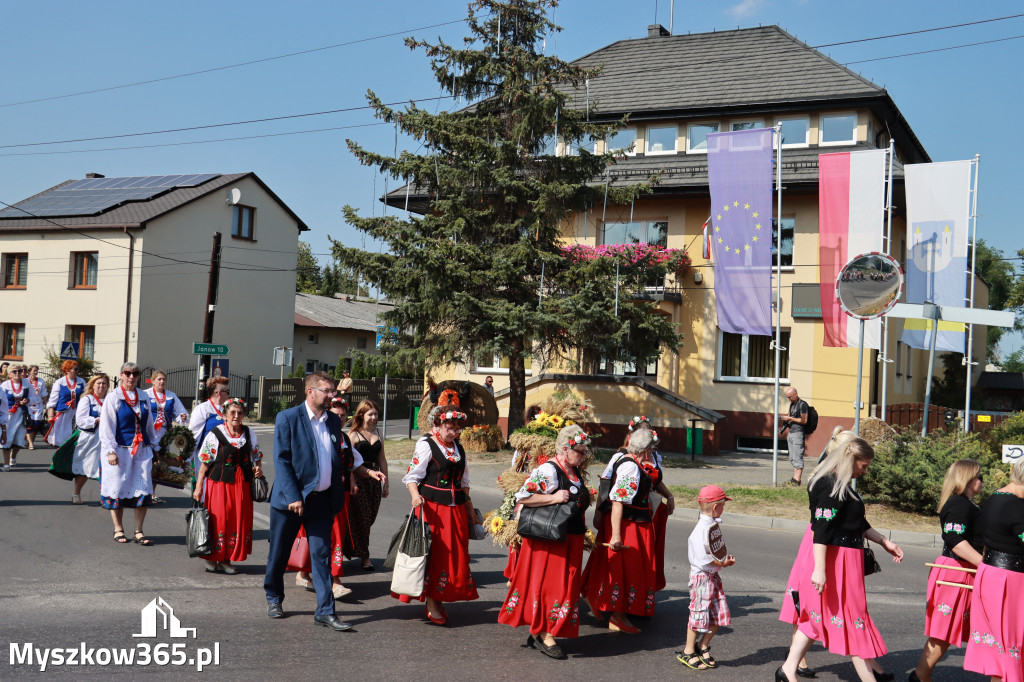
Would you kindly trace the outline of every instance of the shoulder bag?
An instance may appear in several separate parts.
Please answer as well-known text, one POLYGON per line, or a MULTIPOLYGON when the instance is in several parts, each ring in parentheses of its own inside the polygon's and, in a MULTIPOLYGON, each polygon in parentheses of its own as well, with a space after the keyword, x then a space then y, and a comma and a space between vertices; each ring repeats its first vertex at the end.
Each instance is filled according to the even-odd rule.
POLYGON ((414 512, 410 514, 403 530, 403 534, 397 554, 391 582, 391 593, 413 597, 419 597, 423 594, 429 550, 427 543, 426 530, 426 522, 422 520, 417 520, 420 534, 419 543, 411 542, 414 538, 408 534, 413 520, 414 512))
POLYGON ((268 499, 269 493, 269 487, 266 478, 262 476, 258 477, 254 477, 251 483, 252 502, 264 502, 268 499))
POLYGON ((578 504, 572 500, 568 502, 534 507, 522 507, 519 513, 517 531, 520 536, 537 540, 566 541, 569 523, 578 511, 578 504))

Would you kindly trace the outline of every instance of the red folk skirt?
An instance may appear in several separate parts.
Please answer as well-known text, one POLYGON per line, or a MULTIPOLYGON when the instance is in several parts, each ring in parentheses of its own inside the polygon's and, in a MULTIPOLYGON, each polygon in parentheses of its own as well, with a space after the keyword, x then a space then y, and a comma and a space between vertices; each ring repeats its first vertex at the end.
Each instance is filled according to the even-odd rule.
POLYGON ((202 558, 212 561, 244 561, 252 551, 253 505, 251 494, 251 484, 245 481, 241 468, 236 468, 234 482, 218 482, 205 478, 205 501, 210 517, 210 534, 213 546, 212 552, 202 558))
MULTIPOLYGON (((942 581, 973 585, 975 574, 933 567, 930 572, 927 590, 925 636, 935 638, 956 646, 967 641, 970 630, 970 613, 971 589, 938 585, 937 581, 942 581)), ((940 555, 933 563, 974 569, 974 565, 961 560, 940 555)))
MULTIPOLYGON (((336 516, 332 524, 330 552, 331 573, 332 577, 344 577, 343 563, 344 559, 343 550, 344 541, 348 526, 348 499, 340 512, 336 516)), ((301 567, 289 563, 286 568, 287 571, 295 571, 311 573, 311 561, 307 553, 305 562, 301 567)), ((304 525, 299 531, 297 538, 307 537, 304 525)))
POLYGON ((1000 678, 1006 682, 1021 682, 1024 678, 1021 655, 1024 644, 1024 601, 1020 596, 1024 591, 1024 574, 983 564, 978 568, 971 597, 970 633, 964 660, 964 669, 1000 678))
POLYGON ((518 552, 515 548, 509 546, 508 555, 508 559, 504 570, 503 575, 507 580, 511 581, 513 577, 516 568, 518 552))
POLYGON ((533 636, 548 631, 555 637, 574 638, 578 636, 579 611, 578 606, 581 584, 584 536, 570 533, 565 541, 549 541, 524 538, 518 554, 511 586, 499 611, 498 622, 514 627, 528 625, 533 636))
POLYGON ((666 586, 665 569, 665 550, 668 514, 667 505, 663 499, 654 514, 652 522, 654 526, 655 540, 655 564, 656 568, 655 585, 655 591, 663 590, 666 586))
POLYGON ((874 659, 887 653, 886 645, 868 613, 866 600, 863 549, 828 545, 826 559, 826 587, 820 595, 811 582, 814 561, 804 570, 799 585, 800 603, 799 628, 805 635, 820 642, 832 653, 869 659, 874 659))
POLYGON ((582 592, 594 607, 600 611, 623 612, 631 615, 648 616, 653 615, 656 589, 655 532, 652 522, 637 522, 623 518, 621 530, 623 548, 618 551, 602 546, 611 536, 611 513, 603 514, 601 529, 597 539, 598 544, 591 553, 583 578, 582 592))
MULTIPOLYGON (((472 601, 479 597, 469 566, 469 522, 465 505, 447 506, 425 499, 421 509, 431 530, 432 538, 424 585, 424 592, 417 600, 424 601, 428 596, 439 602, 472 601)), ((405 603, 412 602, 412 597, 392 593, 393 597, 405 603)))
POLYGON ((813 571, 813 532, 809 523, 802 540, 788 578, 779 620, 794 625, 798 623, 799 615, 798 600, 800 580, 805 571, 813 571))

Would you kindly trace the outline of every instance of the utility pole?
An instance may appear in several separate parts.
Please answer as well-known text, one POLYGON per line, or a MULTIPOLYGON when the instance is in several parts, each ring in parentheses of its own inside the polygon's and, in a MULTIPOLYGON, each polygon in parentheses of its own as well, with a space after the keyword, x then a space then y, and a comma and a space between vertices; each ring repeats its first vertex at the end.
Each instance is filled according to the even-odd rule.
MULTIPOLYGON (((207 343, 213 343, 213 338, 215 313, 218 296, 220 270, 222 233, 214 232, 213 243, 209 270, 207 299, 202 342, 207 343)), ((211 374, 211 355, 202 355, 200 359, 200 371, 197 377, 197 395, 206 400, 204 379, 211 374)))

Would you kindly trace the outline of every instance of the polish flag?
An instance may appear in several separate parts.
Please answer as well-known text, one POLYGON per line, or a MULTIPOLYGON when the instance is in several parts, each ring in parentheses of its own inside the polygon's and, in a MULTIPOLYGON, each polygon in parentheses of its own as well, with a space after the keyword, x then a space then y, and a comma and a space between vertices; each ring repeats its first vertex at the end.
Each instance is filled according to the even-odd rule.
MULTIPOLYGON (((819 155, 819 275, 822 313, 825 330, 824 345, 830 347, 858 347, 858 321, 843 312, 836 296, 835 285, 842 267, 851 259, 861 254, 883 251, 883 220, 885 208, 885 177, 886 149, 819 155)), ((865 348, 880 349, 881 319, 865 321, 865 348)))
POLYGON ((710 215, 703 225, 702 230, 702 255, 705 260, 710 260, 712 252, 711 239, 709 228, 712 219, 710 215))

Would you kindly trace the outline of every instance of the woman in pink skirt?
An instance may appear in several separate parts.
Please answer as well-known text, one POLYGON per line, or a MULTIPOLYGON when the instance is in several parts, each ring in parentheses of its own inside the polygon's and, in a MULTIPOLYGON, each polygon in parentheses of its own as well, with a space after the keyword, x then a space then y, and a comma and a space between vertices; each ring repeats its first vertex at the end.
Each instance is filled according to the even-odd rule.
POLYGON ((970 611, 970 632, 964 663, 965 670, 989 675, 993 681, 1020 682, 1024 679, 1021 656, 1024 645, 1024 592, 1024 459, 1018 459, 1011 468, 1010 483, 992 495, 983 507, 979 521, 985 551, 975 579, 970 611))
POLYGON ((797 668, 815 639, 833 653, 850 656, 861 682, 874 682, 876 678, 871 665, 872 660, 886 653, 887 649, 867 610, 864 582, 864 558, 863 545, 865 538, 880 545, 899 563, 904 558, 901 548, 871 528, 866 519, 863 501, 852 487, 851 482, 864 474, 874 455, 873 449, 861 438, 851 438, 843 448, 838 448, 817 468, 807 486, 812 516, 813 564, 805 568, 799 582, 800 608, 798 626, 786 662, 775 672, 775 680, 783 682, 797 682, 797 668))
POLYGON ((955 568, 975 569, 981 562, 981 540, 978 522, 981 510, 972 500, 982 488, 979 463, 972 459, 962 459, 952 464, 946 474, 939 502, 943 549, 934 563, 954 568, 931 568, 927 590, 925 634, 928 638, 917 667, 909 676, 910 682, 930 682, 933 669, 951 644, 958 646, 968 638, 971 591, 967 588, 939 585, 938 581, 957 583, 969 586, 974 583, 974 574, 955 568))

